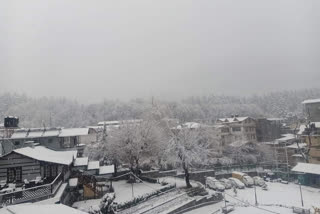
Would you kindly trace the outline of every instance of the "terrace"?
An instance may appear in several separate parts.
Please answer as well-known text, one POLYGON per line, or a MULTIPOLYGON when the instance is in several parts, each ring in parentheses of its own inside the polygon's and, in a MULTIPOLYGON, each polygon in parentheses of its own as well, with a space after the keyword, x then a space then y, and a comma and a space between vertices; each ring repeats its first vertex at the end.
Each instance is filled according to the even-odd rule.
POLYGON ((0 207, 6 206, 7 205, 23 203, 28 202, 32 202, 52 197, 54 196, 59 188, 63 182, 63 176, 61 172, 51 183, 48 183, 48 181, 40 181, 36 183, 36 181, 32 184, 28 186, 26 184, 16 183, 11 183, 4 186, 0 191, 0 207))

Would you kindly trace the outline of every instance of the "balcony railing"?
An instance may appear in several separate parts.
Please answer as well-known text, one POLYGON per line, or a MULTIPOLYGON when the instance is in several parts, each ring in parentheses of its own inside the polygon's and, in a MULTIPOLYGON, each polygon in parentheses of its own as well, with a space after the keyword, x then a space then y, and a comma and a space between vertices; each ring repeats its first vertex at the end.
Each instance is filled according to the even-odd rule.
POLYGON ((61 173, 55 178, 55 179, 52 183, 35 187, 30 188, 12 192, 13 193, 0 194, 0 207, 2 207, 8 205, 35 201, 47 198, 54 196, 61 185, 63 181, 63 177, 61 173))

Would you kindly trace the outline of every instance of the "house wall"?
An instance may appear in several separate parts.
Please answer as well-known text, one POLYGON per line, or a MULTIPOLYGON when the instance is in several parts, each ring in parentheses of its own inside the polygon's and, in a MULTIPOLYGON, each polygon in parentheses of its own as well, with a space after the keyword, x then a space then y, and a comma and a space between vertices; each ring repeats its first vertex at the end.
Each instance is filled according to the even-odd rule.
POLYGON ((57 137, 42 137, 40 138, 33 138, 15 139, 11 139, 12 142, 16 148, 20 148, 25 146, 25 142, 29 141, 33 141, 49 148, 55 150, 57 150, 61 148, 61 140, 57 137))
POLYGON ((310 136, 311 142, 311 144, 310 145, 309 137, 305 136, 302 137, 302 141, 305 141, 310 149, 309 156, 309 162, 311 163, 320 164, 320 135, 313 135, 315 136, 310 136))
POLYGON ((319 103, 315 103, 305 104, 305 112, 309 120, 313 122, 320 122, 320 101, 319 103))
POLYGON ((281 137, 281 128, 282 124, 278 121, 272 121, 265 119, 267 118, 257 119, 257 125, 256 129, 257 135, 257 140, 260 142, 270 142, 281 137))
POLYGON ((98 141, 98 133, 93 129, 89 129, 89 134, 87 135, 79 136, 80 140, 79 138, 79 143, 89 145, 92 143, 94 143, 98 141))
POLYGON ((7 180, 7 168, 14 167, 22 167, 22 180, 26 179, 30 180, 34 179, 38 176, 40 176, 40 162, 36 160, 32 159, 16 153, 11 153, 4 157, 0 158, 0 180, 7 180))
POLYGON ((256 131, 256 123, 253 119, 249 118, 245 120, 237 122, 225 123, 223 123, 225 122, 219 123, 224 125, 226 127, 220 128, 219 134, 221 139, 222 145, 227 145, 233 142, 238 141, 253 141, 253 142, 257 140, 256 131), (222 131, 227 128, 229 128, 229 132, 222 131))

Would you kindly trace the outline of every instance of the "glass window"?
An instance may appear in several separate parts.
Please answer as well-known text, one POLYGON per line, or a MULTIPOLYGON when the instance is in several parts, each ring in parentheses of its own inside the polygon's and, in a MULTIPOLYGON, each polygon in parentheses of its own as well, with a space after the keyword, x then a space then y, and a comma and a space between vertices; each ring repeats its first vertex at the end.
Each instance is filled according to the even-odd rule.
POLYGON ((8 182, 18 182, 22 181, 22 168, 20 167, 14 167, 12 168, 8 168, 7 171, 7 178, 8 182))

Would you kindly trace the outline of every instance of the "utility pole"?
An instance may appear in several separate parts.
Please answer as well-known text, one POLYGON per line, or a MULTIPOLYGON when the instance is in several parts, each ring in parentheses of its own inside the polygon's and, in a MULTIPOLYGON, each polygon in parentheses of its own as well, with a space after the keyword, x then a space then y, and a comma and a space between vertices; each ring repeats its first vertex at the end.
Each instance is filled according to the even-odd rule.
POLYGON ((303 197, 302 193, 301 184, 299 181, 299 186, 300 190, 301 202, 303 208, 304 206, 303 197))
POLYGON ((227 204, 225 194, 227 193, 224 193, 224 198, 225 206, 225 210, 227 210, 227 204))
POLYGON ((133 181, 131 181, 132 183, 131 182, 132 188, 132 198, 134 198, 134 192, 133 185, 133 181))
POLYGON ((273 144, 274 146, 274 150, 276 165, 276 174, 278 171, 278 156, 277 152, 276 145, 277 142, 275 140, 273 144))
POLYGON ((287 167, 286 165, 287 171, 287 182, 289 182, 289 163, 288 159, 287 146, 287 142, 285 142, 285 149, 286 159, 286 163, 287 167))
POLYGON ((254 185, 255 197, 255 205, 258 206, 257 195, 256 190, 256 186, 254 181, 254 185))

